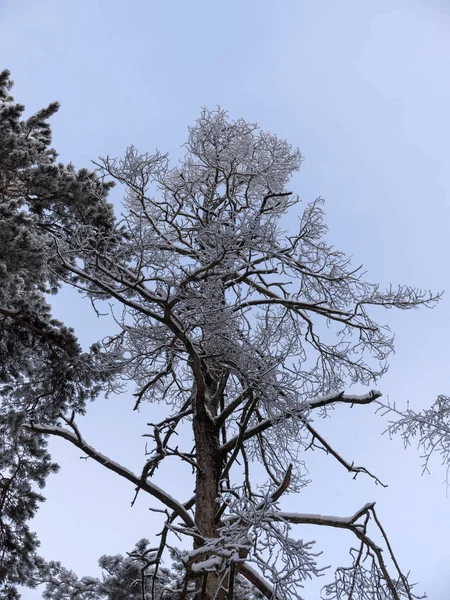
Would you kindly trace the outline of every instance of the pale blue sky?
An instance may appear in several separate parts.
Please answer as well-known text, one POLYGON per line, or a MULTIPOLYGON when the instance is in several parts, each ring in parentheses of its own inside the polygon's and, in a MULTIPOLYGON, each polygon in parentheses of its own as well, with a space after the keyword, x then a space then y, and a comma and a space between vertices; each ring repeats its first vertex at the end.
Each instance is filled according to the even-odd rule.
MULTIPOLYGON (((65 3, 57 0, 3 0, 0 4, 0 45, 3 67, 9 68, 15 81, 14 95, 30 112, 58 99, 62 109, 53 119, 54 143, 62 159, 82 168, 101 155, 120 155, 130 143, 142 150, 159 149, 180 157, 188 126, 198 117, 201 106, 226 108, 232 117, 245 117, 299 146, 306 160, 291 186, 304 200, 325 196, 331 241, 366 266, 370 278, 383 284, 408 283, 436 290, 449 289, 450 189, 450 85, 448 76, 450 53, 450 6, 446 0, 390 0, 364 1, 351 0, 210 1, 80 0, 65 3)), ((349 514, 367 501, 376 500, 401 563, 432 599, 445 598, 450 584, 447 568, 449 562, 450 504, 442 484, 445 473, 436 460, 432 475, 421 477, 420 459, 414 449, 404 453, 400 442, 379 437, 384 423, 369 410, 338 411, 322 428, 349 459, 373 468, 389 485, 388 491, 375 488, 370 480, 353 481, 346 473, 316 453, 306 458, 316 483, 289 504, 292 510, 349 514)), ((135 509, 128 508, 133 490, 96 466, 77 459, 80 454, 55 441, 55 454, 63 452, 62 474, 52 478, 47 488, 48 500, 35 522, 46 558, 57 558, 80 574, 95 573, 99 555, 128 551, 138 538, 155 534, 155 519, 143 498, 135 509)), ((400 314, 389 312, 383 316, 397 334, 397 352, 391 362, 391 371, 377 386, 401 406, 409 400, 415 408, 430 404, 438 393, 449 393, 448 368, 450 325, 450 299, 446 295, 437 309, 400 314)), ((158 409, 147 407, 142 415, 133 414, 127 397, 92 406, 92 414, 82 424, 87 440, 137 470, 142 463, 140 434, 158 409)), ((74 326, 86 344, 105 332, 79 298, 66 293, 54 303, 56 313, 74 326)), ((338 552, 345 558, 347 538, 340 533, 326 539, 323 565, 333 561, 338 552)), ((180 500, 190 496, 190 484, 176 471, 156 482, 167 483, 180 500)), ((316 531, 306 531, 305 538, 322 539, 316 531)), ((37 593, 25 592, 24 600, 38 598, 37 593)))

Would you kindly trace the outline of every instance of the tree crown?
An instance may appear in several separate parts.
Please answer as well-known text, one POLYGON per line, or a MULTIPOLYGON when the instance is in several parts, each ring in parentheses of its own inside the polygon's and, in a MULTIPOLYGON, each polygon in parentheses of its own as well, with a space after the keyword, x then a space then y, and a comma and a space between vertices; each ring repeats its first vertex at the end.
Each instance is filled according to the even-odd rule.
MULTIPOLYGON (((351 567, 337 571, 336 581, 325 588, 328 598, 365 597, 369 589, 379 598, 413 598, 411 588, 399 567, 371 503, 348 518, 280 512, 278 501, 283 493, 298 491, 306 483, 299 455, 311 443, 322 447, 352 473, 371 473, 344 460, 316 430, 313 419, 338 403, 371 404, 382 394, 374 390, 358 396, 344 393, 346 385, 373 383, 385 372, 394 341, 387 327, 379 325, 372 316, 374 307, 407 309, 435 304, 438 296, 406 286, 384 290, 366 280, 363 271, 327 242, 322 198, 303 206, 286 186, 301 164, 300 152, 275 136, 241 120, 232 121, 224 110, 204 111, 189 132, 185 158, 171 168, 167 155, 142 153, 130 146, 123 159, 101 159, 96 173, 56 164, 47 119, 57 108, 56 103, 25 121, 19 120, 23 109, 9 95, 8 73, 1 74, 2 107, 0 133, 8 151, 0 156, 0 190, 5 226, 0 233, 0 246, 14 249, 1 270, 2 361, 3 445, 8 446, 1 483, 7 501, 2 514, 4 581, 33 581, 25 554, 34 556, 36 542, 19 512, 32 517, 41 497, 30 496, 26 509, 17 500, 25 482, 42 484, 53 466, 45 449, 47 436, 59 436, 83 450, 85 454, 160 501, 167 515, 159 546, 138 555, 153 583, 142 580, 141 593, 154 594, 169 537, 175 534, 193 539, 193 551, 177 555, 184 573, 165 589, 181 598, 232 598, 239 587, 270 598, 301 598, 301 583, 320 572, 311 543, 291 538, 291 525, 314 524, 348 529, 360 540, 351 567), (136 411, 145 402, 166 402, 170 413, 146 434, 155 442, 139 476, 102 454, 84 440, 74 418, 99 391, 119 392, 127 382, 133 382, 136 411), (81 291, 96 306, 109 304, 116 332, 83 353, 72 330, 52 318, 44 295, 65 283, 81 291), (175 457, 195 472, 196 488, 193 498, 175 499, 152 482, 152 476, 168 457, 175 457), (125 186, 124 213, 116 220, 107 199, 111 179, 125 186), (379 528, 398 573, 390 576, 380 549, 368 535, 369 522, 379 528), (183 423, 190 428, 192 449, 172 445, 183 423), (253 481, 254 462, 261 462, 267 474, 267 484, 253 481), (297 224, 286 232, 283 217, 300 210, 297 224)), ((58 575, 56 588, 52 579, 46 595, 56 599, 76 581, 56 564, 44 566, 36 558, 36 568, 58 575)), ((104 594, 106 584, 87 582, 85 599, 104 594)), ((120 581, 132 563, 115 563, 120 581)))

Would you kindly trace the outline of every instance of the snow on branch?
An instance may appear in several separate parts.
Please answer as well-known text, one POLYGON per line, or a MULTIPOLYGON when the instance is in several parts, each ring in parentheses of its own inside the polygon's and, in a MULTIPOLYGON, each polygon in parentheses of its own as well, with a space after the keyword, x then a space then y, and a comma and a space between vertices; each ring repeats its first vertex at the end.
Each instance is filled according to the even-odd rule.
POLYGON ((395 404, 378 402, 380 411, 385 415, 393 416, 386 431, 391 435, 400 434, 406 447, 415 440, 423 453, 423 471, 429 471, 429 462, 433 455, 437 453, 441 456, 442 464, 446 465, 446 484, 450 485, 449 473, 450 469, 450 397, 443 395, 439 395, 431 407, 420 411, 415 411, 408 406, 405 410, 399 410, 395 404))
POLYGON ((102 454, 83 440, 74 423, 70 423, 74 428, 74 432, 62 427, 50 425, 42 425, 30 422, 24 424, 23 427, 40 434, 57 436, 67 440, 80 449, 88 456, 106 468, 112 471, 131 482, 157 499, 167 507, 174 511, 176 515, 182 519, 187 527, 195 527, 194 521, 182 504, 181 504, 165 491, 148 480, 142 481, 140 477, 136 475, 126 468, 102 454))
MULTIPOLYGON (((341 517, 312 514, 290 513, 281 511, 273 515, 273 520, 281 520, 291 524, 306 524, 346 529, 350 531, 359 539, 361 544, 359 550, 356 554, 353 566, 347 570, 339 568, 336 575, 346 571, 352 574, 342 589, 345 596, 351 598, 355 587, 360 584, 361 576, 364 581, 365 573, 369 572, 376 577, 379 586, 374 597, 380 600, 385 597, 381 592, 387 593, 395 600, 421 598, 412 592, 413 585, 409 583, 406 576, 402 573, 387 536, 376 513, 374 503, 368 503, 350 517, 341 517), (393 563, 397 574, 397 579, 391 578, 383 554, 383 549, 369 537, 367 531, 370 519, 373 519, 386 545, 389 557, 393 563), (370 566, 369 571, 363 567, 363 563, 369 558, 370 566)), ((334 598, 339 598, 342 596, 332 594, 336 587, 332 584, 325 587, 325 591, 334 598)), ((356 597, 366 598, 365 594, 356 597)), ((367 596, 368 600, 374 596, 367 596)))
POLYGON ((382 396, 382 393, 376 390, 372 390, 366 394, 360 395, 347 395, 343 392, 338 393, 325 396, 317 400, 308 401, 295 411, 287 411, 272 418, 263 420, 256 425, 248 428, 241 436, 235 436, 227 441, 220 449, 225 454, 232 450, 240 440, 247 440, 265 431, 281 422, 291 419, 298 419, 303 420, 308 413, 309 410, 337 403, 358 404, 362 405, 371 403, 378 398, 382 396))

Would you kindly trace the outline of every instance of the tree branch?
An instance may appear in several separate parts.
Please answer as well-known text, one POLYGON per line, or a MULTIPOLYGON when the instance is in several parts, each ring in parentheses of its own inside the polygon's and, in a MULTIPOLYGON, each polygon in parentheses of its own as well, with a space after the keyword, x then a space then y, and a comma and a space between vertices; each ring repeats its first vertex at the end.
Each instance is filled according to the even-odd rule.
POLYGON ((53 435, 64 438, 80 449, 97 462, 108 469, 131 482, 159 500, 159 501, 172 510, 183 520, 186 526, 191 527, 195 527, 195 523, 191 516, 183 506, 175 499, 166 492, 154 484, 148 481, 142 482, 139 476, 136 475, 126 468, 110 459, 99 452, 75 434, 62 427, 29 423, 25 423, 23 427, 37 433, 48 435, 53 435))
POLYGON ((314 447, 314 439, 318 440, 323 447, 315 446, 332 455, 338 462, 346 468, 348 472, 354 473, 354 479, 360 473, 365 473, 376 481, 375 482, 386 488, 388 484, 383 484, 379 478, 374 475, 367 469, 363 467, 354 466, 354 463, 350 463, 334 450, 330 444, 318 433, 316 429, 311 426, 305 418, 303 421, 305 427, 311 434, 313 438, 310 446, 314 447))
POLYGON ((369 515, 370 511, 374 517, 376 523, 380 529, 382 535, 387 544, 388 550, 404 586, 409 599, 412 599, 406 579, 400 570, 384 531, 379 521, 376 516, 374 509, 375 503, 368 503, 359 510, 352 517, 343 517, 329 516, 314 514, 307 514, 279 512, 272 515, 273 520, 278 521, 284 521, 293 524, 309 524, 347 529, 353 533, 368 548, 372 551, 377 558, 380 569, 387 584, 394 600, 401 600, 393 581, 388 572, 382 554, 382 548, 375 543, 371 538, 367 536, 364 526, 356 524, 363 515, 369 515))
POLYGON ((225 444, 221 448, 221 452, 225 454, 231 451, 241 439, 244 441, 253 437, 261 433, 274 426, 280 422, 292 418, 305 419, 304 415, 307 410, 325 406, 337 402, 351 404, 369 404, 383 395, 378 390, 373 390, 368 393, 363 395, 347 395, 342 392, 324 397, 316 401, 305 402, 304 406, 294 411, 287 411, 271 419, 266 419, 254 426, 250 428, 241 436, 240 434, 233 437, 225 444))
POLYGON ((274 591, 272 586, 256 571, 250 567, 246 564, 242 563, 238 563, 236 566, 239 573, 243 576, 257 589, 267 598, 270 600, 279 600, 279 595, 274 596, 274 591))

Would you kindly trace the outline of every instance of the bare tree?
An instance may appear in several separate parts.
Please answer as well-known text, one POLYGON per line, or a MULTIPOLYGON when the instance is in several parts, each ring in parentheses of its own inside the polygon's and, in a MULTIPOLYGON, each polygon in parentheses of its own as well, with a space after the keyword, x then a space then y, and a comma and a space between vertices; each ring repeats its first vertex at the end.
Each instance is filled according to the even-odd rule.
MULTIPOLYGON (((389 330, 371 318, 371 307, 408 309, 435 303, 437 296, 405 286, 383 290, 365 280, 361 267, 355 268, 344 254, 327 245, 321 198, 305 206, 285 186, 302 161, 300 153, 284 141, 242 120, 230 121, 224 111, 204 111, 189 132, 185 158, 172 169, 165 154, 141 154, 132 146, 121 160, 106 158, 97 164, 100 180, 114 180, 126 187, 123 218, 112 227, 110 222, 77 219, 76 214, 61 224, 52 208, 44 212, 45 232, 53 238, 46 255, 56 277, 85 293, 100 314, 109 304, 118 332, 92 347, 89 363, 93 379, 105 381, 103 390, 117 393, 128 380, 135 385, 134 410, 146 402, 165 402, 168 416, 145 433, 155 444, 140 473, 134 473, 98 451, 85 440, 76 423, 77 410, 62 410, 50 418, 38 398, 20 427, 30 435, 62 437, 109 470, 131 482, 137 493, 145 493, 160 501, 167 517, 158 546, 146 554, 146 565, 151 567, 154 591, 170 535, 192 538, 192 551, 178 555, 185 568, 179 587, 166 590, 170 597, 214 600, 233 598, 237 583, 247 580, 264 598, 301 599, 303 581, 321 574, 313 544, 291 536, 303 524, 345 529, 356 537, 352 565, 337 570, 335 581, 324 588, 327 598, 392 599, 416 597, 397 562, 372 503, 358 508, 348 517, 282 512, 277 504, 283 493, 296 493, 307 483, 298 454, 312 444, 322 448, 353 474, 375 476, 342 457, 321 434, 314 421, 316 415, 325 416, 336 404, 371 404, 382 395, 374 389, 358 396, 344 392, 351 384, 369 385, 384 373, 394 344, 389 330), (190 498, 174 498, 152 482, 152 476, 172 456, 195 473, 195 495, 190 498), (187 425, 192 431, 192 445, 181 448, 174 442, 177 432, 187 425), (264 466, 268 480, 263 486, 252 475, 256 461, 264 466), (284 232, 282 215, 298 215, 298 221, 284 232), (370 537, 370 526, 378 529, 385 551, 370 537)), ((89 192, 101 202, 103 190, 95 179, 89 192)))

